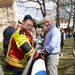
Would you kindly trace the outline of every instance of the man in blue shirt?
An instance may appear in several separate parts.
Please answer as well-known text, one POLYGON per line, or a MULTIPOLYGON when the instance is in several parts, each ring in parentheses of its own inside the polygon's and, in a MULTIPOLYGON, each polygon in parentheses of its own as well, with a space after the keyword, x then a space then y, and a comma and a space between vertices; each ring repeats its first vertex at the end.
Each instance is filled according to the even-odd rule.
POLYGON ((46 75, 58 75, 57 67, 59 62, 59 58, 60 46, 61 38, 61 34, 59 30, 53 23, 53 21, 50 16, 45 16, 44 21, 44 25, 46 25, 48 29, 48 31, 45 38, 44 49, 44 53, 46 53, 46 60, 47 72, 48 74, 46 75))

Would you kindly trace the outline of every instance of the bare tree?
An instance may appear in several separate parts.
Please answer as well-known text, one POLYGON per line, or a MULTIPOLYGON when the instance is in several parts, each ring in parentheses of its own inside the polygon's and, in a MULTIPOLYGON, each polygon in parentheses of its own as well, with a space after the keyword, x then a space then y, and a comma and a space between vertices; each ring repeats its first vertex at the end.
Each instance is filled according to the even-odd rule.
MULTIPOLYGON (((27 3, 28 1, 38 3, 39 4, 39 8, 37 7, 25 7, 25 11, 29 8, 33 8, 37 10, 37 14, 38 14, 38 10, 40 10, 42 14, 43 18, 44 17, 48 14, 50 15, 52 13, 50 12, 55 10, 56 6, 54 9, 53 7, 53 10, 51 8, 50 6, 52 6, 48 3, 52 0, 32 0, 23 1, 23 2, 19 0, 18 2, 23 3, 27 3), (49 5, 48 7, 46 6, 49 5)), ((59 10, 58 9, 59 5, 58 4, 60 3, 56 2, 57 3, 57 21, 59 21, 59 15, 58 17, 59 13, 59 10)), ((57 22, 56 26, 58 27, 59 26, 59 22, 57 22)), ((23 7, 25 6, 20 6, 23 7)), ((54 13, 56 12, 53 12, 53 14, 54 13)), ((56 1, 54 1, 54 2, 55 2, 56 1)), ((53 2, 53 1, 52 1, 52 2, 53 2)))
MULTIPOLYGON (((74 0, 64 0, 62 1, 62 0, 28 0, 27 1, 26 0, 22 2, 22 1, 19 0, 19 2, 21 2, 21 3, 26 3, 27 2, 30 1, 30 2, 35 2, 35 3, 38 3, 40 7, 38 8, 38 7, 25 7, 26 9, 25 10, 27 10, 28 8, 35 8, 37 11, 38 12, 39 9, 41 12, 43 16, 43 17, 47 15, 47 12, 51 12, 51 10, 46 8, 46 3, 49 3, 50 1, 52 1, 53 3, 56 3, 56 11, 57 13, 56 13, 56 25, 58 27, 60 26, 60 17, 63 17, 62 15, 64 15, 64 17, 68 19, 68 28, 70 23, 70 19, 72 14, 71 13, 73 12, 70 10, 70 12, 67 11, 67 9, 69 9, 69 7, 72 7, 75 4, 75 1, 74 0), (64 11, 63 14, 61 13, 61 10, 63 10, 64 11), (66 15, 65 15, 65 11, 66 11, 66 15), (60 10, 60 9, 62 9, 60 10)), ((53 11, 53 10, 52 10, 53 11)), ((38 13, 37 14, 38 14, 38 13)))
MULTIPOLYGON (((26 10, 29 8, 33 8, 41 11, 41 12, 44 18, 45 15, 46 17, 46 11, 50 11, 48 10, 46 10, 46 4, 44 3, 47 3, 43 0, 39 1, 41 0, 33 0, 21 1, 20 0, 17 2, 24 3, 31 2, 38 3, 40 7, 41 8, 37 7, 32 7, 28 6, 30 7, 24 7, 27 8, 26 10)), ((20 6, 23 7, 25 6, 20 6)))

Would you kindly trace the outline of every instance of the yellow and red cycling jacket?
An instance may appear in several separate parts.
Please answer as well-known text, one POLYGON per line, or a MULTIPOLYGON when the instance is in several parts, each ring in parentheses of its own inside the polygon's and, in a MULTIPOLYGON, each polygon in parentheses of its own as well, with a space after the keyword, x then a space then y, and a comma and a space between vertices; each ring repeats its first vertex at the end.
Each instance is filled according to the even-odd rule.
POLYGON ((34 48, 31 46, 33 46, 32 35, 26 31, 26 30, 22 25, 19 29, 14 32, 10 40, 10 41, 7 54, 6 59, 6 63, 10 65, 15 67, 24 68, 26 65, 29 58, 30 56, 31 58, 34 48), (25 45, 24 48, 20 48, 24 45, 25 45), (26 48, 30 50, 26 51, 26 48), (22 32, 22 33, 21 34, 21 32, 22 32), (23 51, 23 49, 24 49, 24 50, 23 51))

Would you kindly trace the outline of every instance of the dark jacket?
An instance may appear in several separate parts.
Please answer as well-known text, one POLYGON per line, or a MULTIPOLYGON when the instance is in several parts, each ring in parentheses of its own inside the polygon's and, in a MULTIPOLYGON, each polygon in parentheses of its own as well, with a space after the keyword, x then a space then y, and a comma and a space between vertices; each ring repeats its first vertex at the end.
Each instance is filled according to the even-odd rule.
POLYGON ((3 38, 4 36, 3 43, 3 48, 8 48, 9 41, 12 35, 15 31, 16 29, 10 26, 8 26, 3 32, 3 38))
POLYGON ((75 40, 75 31, 73 34, 74 42, 75 40))

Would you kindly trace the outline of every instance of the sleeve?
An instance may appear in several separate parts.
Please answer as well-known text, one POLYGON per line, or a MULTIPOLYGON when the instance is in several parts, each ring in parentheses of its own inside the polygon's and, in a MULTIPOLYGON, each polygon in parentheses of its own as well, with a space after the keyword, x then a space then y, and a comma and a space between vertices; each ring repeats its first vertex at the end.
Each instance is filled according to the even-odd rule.
POLYGON ((49 43, 45 48, 48 53, 52 53, 50 52, 55 48, 58 43, 60 43, 59 39, 60 41, 60 32, 56 30, 54 30, 52 36, 52 37, 49 43))
POLYGON ((21 48, 24 52, 28 52, 33 49, 33 48, 30 43, 30 42, 24 34, 22 34, 18 35, 14 34, 15 38, 14 36, 16 44, 16 45, 21 48))

